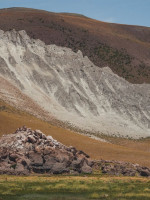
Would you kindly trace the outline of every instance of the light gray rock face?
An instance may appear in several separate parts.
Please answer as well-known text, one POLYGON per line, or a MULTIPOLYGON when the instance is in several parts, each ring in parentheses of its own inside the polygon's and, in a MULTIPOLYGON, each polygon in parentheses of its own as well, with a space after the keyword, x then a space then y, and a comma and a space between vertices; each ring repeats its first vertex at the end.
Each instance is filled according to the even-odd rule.
POLYGON ((45 45, 42 41, 29 38, 25 31, 16 32, 14 29, 13 31, 7 32, 0 31, 0 76, 6 79, 20 89, 24 93, 30 97, 56 118, 62 121, 70 123, 74 126, 88 131, 112 135, 137 138, 150 136, 150 85, 146 84, 138 85, 131 84, 116 75, 107 67, 101 69, 93 64, 87 57, 83 57, 82 53, 79 51, 75 54, 71 49, 59 47, 54 45, 45 45))

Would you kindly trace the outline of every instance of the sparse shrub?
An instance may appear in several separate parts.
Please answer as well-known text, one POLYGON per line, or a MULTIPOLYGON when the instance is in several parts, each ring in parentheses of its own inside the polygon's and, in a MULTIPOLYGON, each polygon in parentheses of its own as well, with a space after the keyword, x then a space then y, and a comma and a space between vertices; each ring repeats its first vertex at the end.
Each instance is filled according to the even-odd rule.
POLYGON ((97 193, 95 192, 91 194, 90 197, 92 199, 99 199, 100 197, 101 196, 97 193))

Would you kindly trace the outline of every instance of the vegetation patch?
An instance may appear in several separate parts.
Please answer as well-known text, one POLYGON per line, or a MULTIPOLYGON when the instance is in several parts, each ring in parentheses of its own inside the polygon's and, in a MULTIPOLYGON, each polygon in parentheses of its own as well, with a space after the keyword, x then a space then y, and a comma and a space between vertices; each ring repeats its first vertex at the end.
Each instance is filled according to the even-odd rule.
POLYGON ((150 196, 150 183, 149 179, 134 178, 130 178, 126 177, 127 178, 101 177, 94 177, 68 176, 36 177, 26 177, 4 176, 0 176, 0 199, 3 200, 27 200, 25 199, 32 200, 59 200, 63 199, 70 200, 81 199, 79 200, 89 199, 93 199, 124 200, 149 200, 150 196))
POLYGON ((120 51, 117 49, 115 49, 105 44, 100 44, 99 46, 95 48, 95 54, 101 58, 99 59, 101 59, 106 62, 112 66, 115 66, 130 65, 132 61, 132 57, 129 55, 125 49, 121 49, 120 51))

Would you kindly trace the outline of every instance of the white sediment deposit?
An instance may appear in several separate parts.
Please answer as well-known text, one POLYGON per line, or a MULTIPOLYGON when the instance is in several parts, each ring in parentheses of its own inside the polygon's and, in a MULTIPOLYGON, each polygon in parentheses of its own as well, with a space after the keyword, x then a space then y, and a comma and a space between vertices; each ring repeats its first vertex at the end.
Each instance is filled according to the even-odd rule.
MULTIPOLYGON (((109 67, 101 68, 95 66, 86 56, 85 58, 79 50, 76 54, 71 49, 55 46, 57 45, 46 45, 42 41, 29 38, 25 31, 16 32, 14 29, 13 31, 7 32, 0 31, 0 77, 6 80, 37 103, 52 116, 59 120, 70 123, 74 126, 84 130, 111 135, 137 138, 150 136, 150 84, 145 84, 137 85, 129 83, 122 78, 112 72, 109 67)), ((4 92, 4 88, 0 87, 0 92, 4 92)), ((6 96, 11 92, 5 90, 6 96)), ((17 99, 12 101, 17 104, 17 99)))

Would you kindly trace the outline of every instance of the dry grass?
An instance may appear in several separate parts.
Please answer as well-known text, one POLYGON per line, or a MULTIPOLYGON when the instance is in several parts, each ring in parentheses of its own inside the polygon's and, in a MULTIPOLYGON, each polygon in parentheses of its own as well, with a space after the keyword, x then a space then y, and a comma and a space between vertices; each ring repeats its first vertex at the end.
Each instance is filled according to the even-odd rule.
POLYGON ((69 130, 65 130, 64 128, 57 127, 28 114, 28 113, 17 110, 0 100, 0 108, 5 105, 5 109, 0 109, 0 135, 12 133, 19 127, 25 125, 33 129, 39 129, 46 134, 51 136, 62 143, 68 146, 74 146, 78 149, 84 151, 91 156, 92 159, 99 159, 116 160, 120 160, 129 162, 138 163, 141 165, 148 166, 150 167, 150 160, 148 159, 150 156, 150 141, 148 140, 139 141, 127 140, 123 139, 111 138, 111 142, 115 144, 104 143, 100 141, 95 140, 83 135, 81 135, 69 130))

